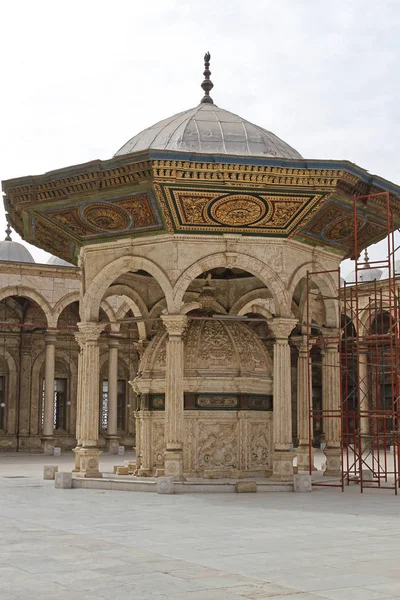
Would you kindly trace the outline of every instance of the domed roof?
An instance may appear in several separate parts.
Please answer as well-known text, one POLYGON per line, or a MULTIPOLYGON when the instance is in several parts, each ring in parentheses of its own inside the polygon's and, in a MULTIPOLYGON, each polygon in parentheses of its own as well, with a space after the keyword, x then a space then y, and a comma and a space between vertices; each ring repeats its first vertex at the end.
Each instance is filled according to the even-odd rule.
MULTIPOLYGON (((265 347, 254 331, 243 322, 231 320, 228 322, 221 319, 190 320, 185 336, 184 368, 186 378, 202 376, 213 377, 226 377, 255 376, 270 379, 272 375, 272 363, 265 347)), ((153 376, 160 377, 164 376, 166 364, 166 350, 167 334, 163 326, 147 348, 142 358, 139 368, 144 378, 153 376)))
POLYGON ((59 266, 75 267, 76 266, 60 258, 55 256, 51 256, 47 262, 48 265, 59 266))
MULTIPOLYGON (((359 271, 358 279, 359 279, 358 283, 369 282, 376 280, 380 280, 383 272, 381 269, 376 269, 371 268, 365 269, 359 271)), ((346 276, 345 281, 348 283, 355 283, 355 271, 353 270, 346 276)))
POLYGON ((18 242, 12 241, 11 239, 7 239, 0 242, 0 261, 14 262, 35 263, 35 261, 28 249, 25 246, 18 242))
POLYGON ((116 156, 151 149, 167 150, 208 154, 219 154, 247 156, 291 158, 297 159, 302 157, 295 149, 274 134, 236 115, 213 104, 203 103, 198 106, 163 120, 144 130, 132 138, 116 152, 116 156))
POLYGON ((209 93, 214 86, 210 78, 210 52, 204 55, 204 79, 201 86, 205 93, 198 106, 163 120, 144 130, 132 138, 117 151, 116 156, 152 149, 199 153, 206 154, 218 154, 247 156, 292 158, 296 159, 303 158, 298 152, 285 142, 269 131, 215 105, 209 93))

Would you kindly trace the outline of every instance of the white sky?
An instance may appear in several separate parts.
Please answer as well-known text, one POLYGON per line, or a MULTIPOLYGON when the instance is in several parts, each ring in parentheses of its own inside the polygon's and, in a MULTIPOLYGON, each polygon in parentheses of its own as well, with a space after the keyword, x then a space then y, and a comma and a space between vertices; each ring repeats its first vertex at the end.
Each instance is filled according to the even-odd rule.
MULTIPOLYGON (((216 104, 272 131, 293 146, 306 158, 348 159, 371 172, 400 184, 400 155, 398 147, 400 136, 400 0, 201 0, 154 0, 147 2, 128 0, 72 0, 61 2, 53 0, 0 1, 0 51, 1 61, 0 98, 0 180, 35 174, 99 158, 109 159, 130 137, 161 119, 196 105, 200 101, 204 51, 210 50, 214 100, 216 104)), ((49 255, 30 246, 36 260, 44 263, 49 255)), ((385 250, 371 249, 370 257, 377 259, 385 250)))

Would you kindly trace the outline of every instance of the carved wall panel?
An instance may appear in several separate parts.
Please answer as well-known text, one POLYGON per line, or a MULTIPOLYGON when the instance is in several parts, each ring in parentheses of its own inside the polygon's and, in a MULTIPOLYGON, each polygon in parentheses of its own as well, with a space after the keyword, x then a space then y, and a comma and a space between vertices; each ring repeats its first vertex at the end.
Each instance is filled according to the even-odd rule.
MULTIPOLYGON (((205 410, 185 411, 184 424, 184 442, 183 449, 184 473, 188 476, 203 476, 204 472, 231 473, 233 477, 246 473, 263 473, 272 469, 272 459, 273 447, 272 430, 273 416, 271 412, 237 411, 214 411, 209 413, 205 410)), ((137 426, 140 430, 138 438, 137 453, 142 463, 142 468, 150 469, 149 473, 154 473, 156 468, 162 468, 164 461, 164 412, 140 411, 137 415, 137 426)))

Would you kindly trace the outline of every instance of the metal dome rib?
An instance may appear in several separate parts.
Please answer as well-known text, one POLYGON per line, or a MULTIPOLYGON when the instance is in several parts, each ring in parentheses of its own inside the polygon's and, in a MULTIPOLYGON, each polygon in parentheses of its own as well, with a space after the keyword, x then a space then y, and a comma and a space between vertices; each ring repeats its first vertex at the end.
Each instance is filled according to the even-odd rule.
POLYGON ((167 150, 187 152, 197 152, 207 154, 221 154, 245 156, 268 156, 286 158, 302 158, 300 154, 293 148, 274 134, 246 120, 235 114, 220 108, 214 104, 201 104, 196 107, 163 120, 148 128, 132 138, 117 151, 116 156, 151 149, 167 150))

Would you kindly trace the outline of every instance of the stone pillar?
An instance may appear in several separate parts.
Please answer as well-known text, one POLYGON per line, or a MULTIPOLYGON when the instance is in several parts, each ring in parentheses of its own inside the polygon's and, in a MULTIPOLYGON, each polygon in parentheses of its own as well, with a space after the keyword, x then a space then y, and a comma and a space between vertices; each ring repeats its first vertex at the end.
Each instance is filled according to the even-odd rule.
MULTIPOLYGON (((31 416, 32 411, 31 402, 31 394, 32 384, 31 380, 32 372, 32 346, 31 341, 26 334, 21 333, 20 344, 21 344, 20 353, 20 371, 19 394, 19 432, 15 426, 12 431, 16 433, 18 437, 18 450, 24 450, 29 448, 30 436, 38 435, 38 429, 39 419, 37 418, 32 423, 31 416)), ((37 393, 35 400, 37 410, 38 408, 37 404, 39 400, 37 393)), ((17 405, 17 400, 15 397, 15 405, 17 405)), ((14 421, 18 422, 18 416, 14 421)))
POLYGON ((361 437, 362 447, 363 450, 370 447, 370 440, 369 436, 370 432, 370 425, 368 413, 365 412, 369 410, 369 399, 368 392, 369 394, 368 377, 368 354, 366 346, 365 348, 360 348, 359 356, 358 375, 358 389, 359 399, 360 419, 359 424, 361 437))
POLYGON ((118 350, 119 342, 116 338, 111 336, 108 341, 109 352, 108 367, 108 410, 107 433, 107 448, 109 452, 117 454, 118 452, 119 439, 117 435, 117 409, 118 387, 118 350))
POLYGON ((297 323, 297 319, 285 318, 275 318, 268 323, 276 339, 274 345, 273 399, 273 432, 274 436, 273 479, 283 481, 291 481, 293 477, 293 459, 295 455, 292 449, 292 418, 291 395, 291 361, 288 337, 297 323))
POLYGON ((331 477, 340 477, 342 473, 341 464, 341 391, 340 364, 340 359, 338 346, 339 342, 339 334, 337 329, 322 329, 324 340, 324 349, 322 353, 322 402, 323 410, 328 412, 331 416, 324 417, 324 429, 326 445, 325 451, 326 459, 326 469, 323 475, 331 477))
POLYGON ((44 454, 53 454, 54 444, 55 446, 54 431, 54 390, 55 368, 55 355, 56 333, 48 332, 45 337, 45 379, 44 402, 44 417, 43 424, 42 447, 44 454))
MULTIPOLYGON (((296 450, 298 470, 300 472, 309 472, 310 468, 310 449, 309 445, 310 441, 309 429, 310 425, 309 406, 310 399, 309 394, 310 379, 309 356, 307 349, 307 336, 303 335, 301 338, 296 340, 296 344, 299 350, 297 365, 297 412, 298 434, 299 442, 296 450)), ((311 467, 313 470, 313 465, 312 448, 311 451, 311 467)))
POLYGON ((184 425, 184 399, 183 378, 184 374, 183 353, 184 342, 182 336, 187 324, 187 317, 183 315, 169 315, 161 317, 168 333, 168 338, 166 348, 165 402, 165 440, 166 444, 165 459, 165 475, 174 477, 178 481, 183 479, 183 447, 184 425))
POLYGON ((81 348, 79 362, 79 378, 78 392, 77 430, 79 449, 75 452, 79 457, 79 471, 76 477, 102 477, 99 468, 99 457, 101 452, 98 448, 99 424, 99 336, 105 324, 90 322, 86 323, 78 323, 79 331, 75 336, 81 348))
POLYGON ((77 446, 73 451, 75 454, 75 464, 73 472, 80 472, 80 458, 79 451, 82 446, 82 442, 80 432, 80 428, 81 416, 80 407, 82 395, 83 393, 81 389, 82 383, 83 367, 82 356, 82 352, 81 333, 76 333, 75 337, 79 347, 78 360, 78 374, 77 387, 76 410, 76 430, 77 446))

